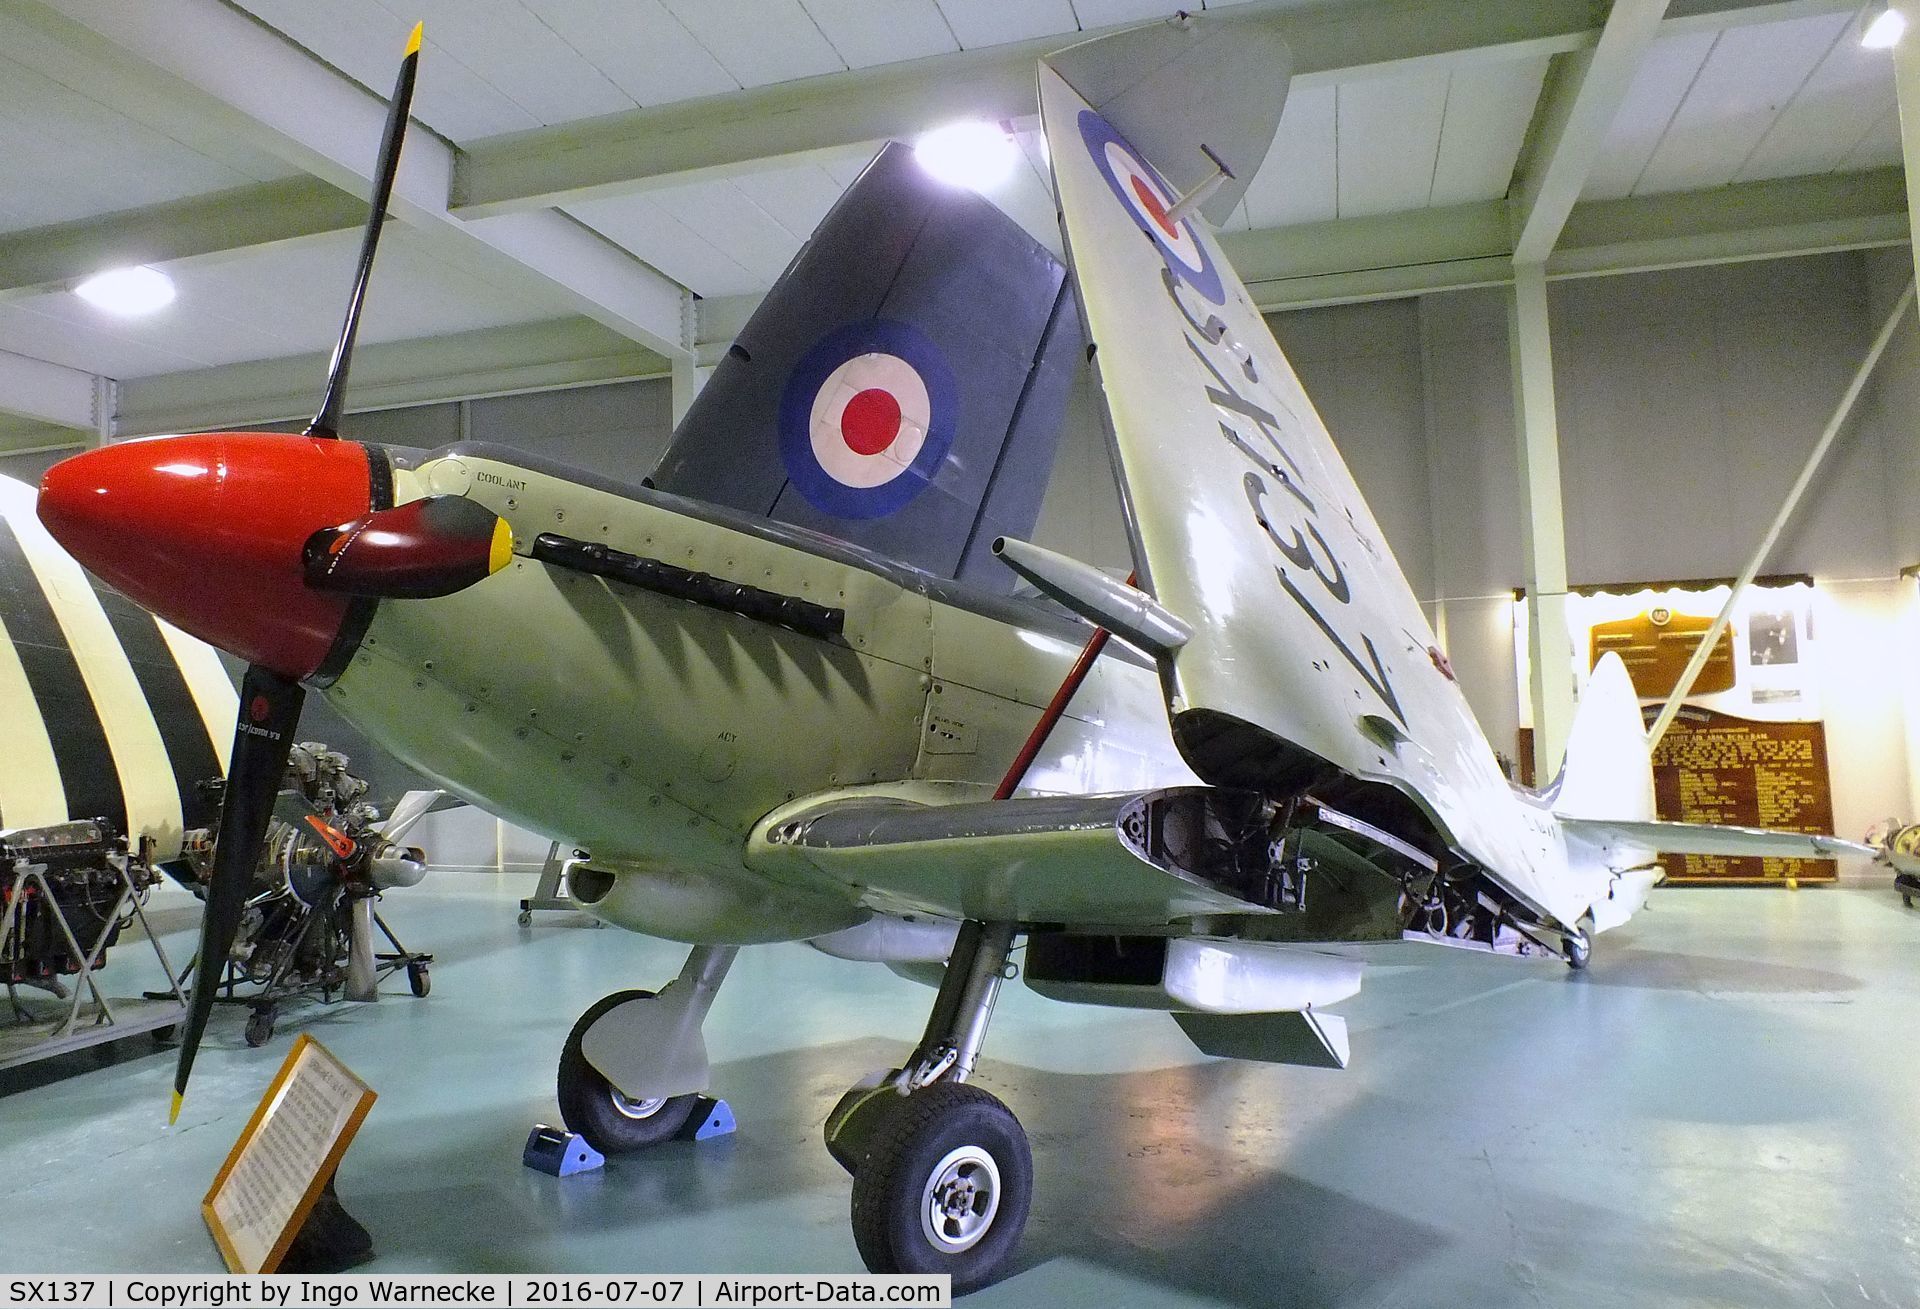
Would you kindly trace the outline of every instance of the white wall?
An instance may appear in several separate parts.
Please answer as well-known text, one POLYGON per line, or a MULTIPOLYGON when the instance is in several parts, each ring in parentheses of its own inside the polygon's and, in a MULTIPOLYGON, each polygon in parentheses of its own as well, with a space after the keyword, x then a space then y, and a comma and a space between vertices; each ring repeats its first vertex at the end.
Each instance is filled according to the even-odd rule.
MULTIPOLYGON (((1903 253, 1839 255, 1554 283, 1550 293, 1570 579, 1580 584, 1733 576, 1756 544, 1912 268, 1903 253)), ((1517 718, 1510 593, 1522 580, 1510 377, 1503 292, 1481 291, 1423 297, 1414 313, 1420 349, 1409 358, 1401 318, 1374 304, 1276 315, 1276 335, 1288 348, 1410 577, 1435 618, 1469 699, 1497 750, 1512 752, 1517 718), (1418 388, 1427 431, 1424 451, 1408 449, 1407 389, 1418 388)), ((1920 814, 1910 766, 1908 697, 1920 709, 1903 628, 1915 628, 1916 585, 1897 579, 1901 567, 1920 561, 1920 475, 1920 331, 1905 327, 1765 570, 1810 573, 1820 582, 1819 631, 1837 830, 1855 836, 1881 817, 1920 814)))

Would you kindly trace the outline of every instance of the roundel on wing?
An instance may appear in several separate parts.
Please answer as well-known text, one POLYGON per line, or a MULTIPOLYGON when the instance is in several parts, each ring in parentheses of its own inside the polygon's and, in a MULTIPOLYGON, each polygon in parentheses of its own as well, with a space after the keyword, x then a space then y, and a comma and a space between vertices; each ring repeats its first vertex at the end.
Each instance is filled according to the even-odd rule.
POLYGON ((919 331, 903 322, 875 319, 842 327, 823 338, 804 356, 784 387, 779 410, 779 448, 790 481, 815 508, 838 517, 861 519, 884 517, 903 507, 929 485, 952 446, 957 424, 957 388, 951 371, 938 349, 919 331))
POLYGON ((1179 198, 1154 169, 1097 112, 1083 109, 1078 121, 1084 144, 1111 190, 1160 250, 1170 270, 1215 304, 1225 304, 1225 292, 1220 275, 1191 218, 1171 221, 1168 214, 1179 198))

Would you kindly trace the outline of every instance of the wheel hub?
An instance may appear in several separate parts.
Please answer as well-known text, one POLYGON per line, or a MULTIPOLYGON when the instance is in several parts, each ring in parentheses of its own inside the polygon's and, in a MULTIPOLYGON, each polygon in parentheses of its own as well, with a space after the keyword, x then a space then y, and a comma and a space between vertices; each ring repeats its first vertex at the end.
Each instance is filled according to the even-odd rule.
POLYGON ((979 1242, 990 1229, 999 1206, 1001 1191, 1000 1173, 990 1153, 977 1146, 962 1146, 948 1153, 932 1168, 923 1192, 921 1208, 923 1234, 936 1249, 951 1254, 963 1252, 979 1242))
POLYGON ((625 1096, 610 1085, 608 1089, 611 1102, 616 1111, 626 1118, 637 1121, 652 1118, 666 1103, 665 1097, 657 1098, 635 1099, 625 1096))

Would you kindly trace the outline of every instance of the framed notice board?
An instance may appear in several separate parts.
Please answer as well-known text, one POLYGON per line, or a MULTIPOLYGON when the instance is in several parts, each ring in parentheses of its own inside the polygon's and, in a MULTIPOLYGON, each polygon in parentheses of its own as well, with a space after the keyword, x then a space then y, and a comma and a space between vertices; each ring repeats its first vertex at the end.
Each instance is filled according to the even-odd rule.
POLYGON ((296 1042, 214 1180, 201 1206, 204 1218, 230 1271, 258 1273, 277 1270, 377 1095, 311 1036, 302 1034, 296 1042))
MULTIPOLYGON (((1655 749, 1653 761, 1657 814, 1663 819, 1832 834, 1834 826, 1824 724, 1817 721, 1757 721, 1687 705, 1655 749)), ((1675 883, 1765 883, 1837 880, 1837 866, 1834 860, 1663 854, 1661 861, 1675 883)))

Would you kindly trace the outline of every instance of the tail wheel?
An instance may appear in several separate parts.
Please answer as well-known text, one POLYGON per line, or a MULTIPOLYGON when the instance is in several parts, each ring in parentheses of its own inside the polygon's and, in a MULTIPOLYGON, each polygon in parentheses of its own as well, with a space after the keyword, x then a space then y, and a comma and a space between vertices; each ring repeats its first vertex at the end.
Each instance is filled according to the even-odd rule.
POLYGON ((690 1116, 698 1096, 693 1094, 657 1099, 634 1099, 624 1095, 584 1058, 581 1047, 585 1032, 607 1011, 630 1000, 653 997, 653 991, 632 990, 611 994, 590 1007, 575 1024, 564 1045, 558 1067, 557 1096, 566 1126, 584 1137, 595 1149, 608 1156, 631 1153, 675 1137, 690 1116))
POLYGON ((1024 1230, 1032 1195, 1032 1159, 1026 1136, 1011 1111, 993 1095, 971 1085, 941 1082, 911 1095, 882 1128, 855 1179, 852 1194, 852 1222, 856 1245, 871 1272, 951 1274, 955 1295, 990 1283, 1008 1258, 1024 1230))
POLYGON ((1565 960, 1569 967, 1576 971, 1586 970, 1591 960, 1592 948, 1592 937, 1590 928, 1582 925, 1565 938, 1565 960))

